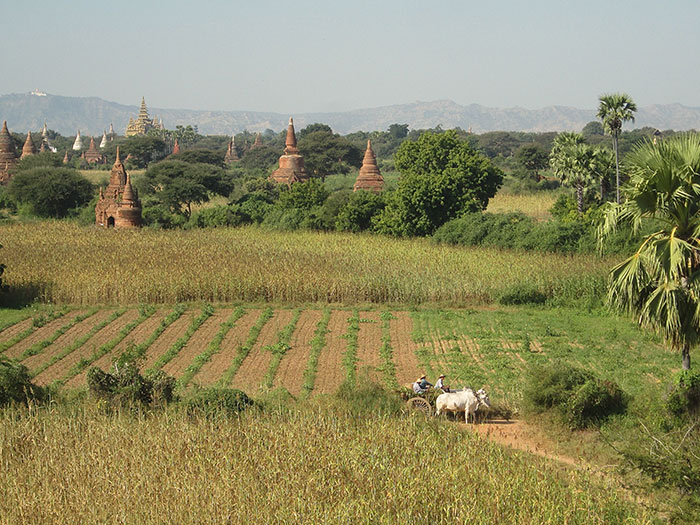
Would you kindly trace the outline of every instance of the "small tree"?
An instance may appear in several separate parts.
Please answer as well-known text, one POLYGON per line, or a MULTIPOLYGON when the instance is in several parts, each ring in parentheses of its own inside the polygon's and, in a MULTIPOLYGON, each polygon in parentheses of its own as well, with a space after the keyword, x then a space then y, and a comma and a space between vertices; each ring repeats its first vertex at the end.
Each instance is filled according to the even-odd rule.
POLYGON ((92 199, 94 192, 93 185, 74 169, 69 168, 44 166, 20 171, 12 177, 8 189, 8 193, 16 202, 30 206, 33 213, 42 217, 62 218, 67 216, 71 210, 85 205, 92 199))
POLYGON ((515 158, 519 165, 534 177, 535 181, 539 182, 540 179, 539 172, 548 166, 548 153, 541 145, 534 143, 532 144, 524 144, 515 152, 515 158))
POLYGON ((594 180, 595 166, 595 156, 594 149, 584 143, 582 135, 575 133, 562 133, 555 139, 550 157, 550 163, 554 172, 560 179, 562 184, 573 187, 576 193, 577 209, 579 214, 583 213, 584 194, 594 180))

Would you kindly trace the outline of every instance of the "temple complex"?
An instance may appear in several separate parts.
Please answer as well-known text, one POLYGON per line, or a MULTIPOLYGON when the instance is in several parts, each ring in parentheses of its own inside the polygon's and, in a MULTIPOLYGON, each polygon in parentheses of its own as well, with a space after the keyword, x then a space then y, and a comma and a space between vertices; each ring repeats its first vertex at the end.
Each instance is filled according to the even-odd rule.
POLYGON ((96 220, 96 225, 101 227, 130 228, 140 228, 142 222, 141 213, 141 204, 136 191, 133 187, 129 175, 120 159, 119 149, 117 146, 116 159, 111 172, 109 184, 105 190, 100 189, 99 199, 95 208, 96 220))
POLYGON ((81 138, 80 131, 78 130, 75 141, 72 147, 73 151, 80 151, 82 148, 82 142, 81 138))
POLYGON ((138 116, 135 121, 131 116, 125 132, 125 136, 145 135, 148 131, 154 127, 153 122, 149 117, 144 97, 142 100, 138 116))
POLYGON ((295 182, 303 182, 309 179, 309 177, 305 170, 303 158, 300 154, 297 148, 297 143, 293 123, 293 119, 290 117, 285 144, 284 154, 279 158, 279 168, 270 175, 269 179, 273 180, 278 183, 283 183, 289 185, 295 182))
POLYGON ((370 139, 367 143, 367 148, 363 159, 363 163, 353 188, 353 191, 364 190, 378 192, 382 192, 384 181, 376 162, 376 156, 372 149, 370 139))
POLYGON ((89 164, 103 164, 106 160, 104 156, 98 151, 93 137, 91 137, 90 144, 88 150, 84 152, 82 156, 85 161, 89 164))
POLYGON ((224 162, 229 165, 239 160, 236 149, 235 144, 235 136, 232 135, 232 137, 228 144, 227 151, 224 158, 224 162))
POLYGON ((180 147, 178 141, 178 139, 175 139, 175 142, 173 148, 172 155, 175 155, 180 153, 180 147))
POLYGON ((0 131, 0 183, 6 183, 10 177, 10 170, 17 165, 18 161, 15 148, 12 139, 8 130, 6 121, 4 121, 2 128, 0 131))
POLYGON ((27 132, 27 137, 23 146, 22 152, 20 158, 23 159, 36 153, 36 150, 31 137, 31 132, 27 132))

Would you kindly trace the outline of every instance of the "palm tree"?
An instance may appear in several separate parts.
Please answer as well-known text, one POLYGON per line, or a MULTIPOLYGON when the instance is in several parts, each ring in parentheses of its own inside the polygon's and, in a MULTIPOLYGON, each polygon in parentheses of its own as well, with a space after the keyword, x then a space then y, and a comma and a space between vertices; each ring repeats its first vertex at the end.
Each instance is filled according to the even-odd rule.
POLYGON ((637 110, 636 104, 633 101, 630 96, 625 93, 615 93, 617 94, 603 95, 599 97, 599 107, 597 116, 602 120, 604 128, 612 135, 615 155, 616 175, 616 203, 620 205, 620 182, 619 165, 618 138, 621 131, 623 122, 630 121, 634 122, 634 114, 637 110))
POLYGON ((615 308, 633 314, 641 325, 651 328, 662 335, 671 348, 681 352, 683 369, 690 369, 690 348, 700 341, 700 136, 696 132, 675 136, 657 145, 648 141, 636 147, 625 159, 631 177, 625 191, 626 201, 622 204, 610 204, 605 212, 604 221, 599 232, 601 241, 620 224, 627 223, 636 231, 650 221, 656 231, 646 236, 636 253, 612 269, 607 301, 615 308))
POLYGON ((590 146, 585 144, 582 134, 567 132, 560 134, 555 138, 550 156, 550 164, 554 172, 560 179, 562 184, 573 187, 576 192, 578 214, 583 214, 583 199, 585 190, 590 186, 594 178, 596 163, 595 150, 590 146))

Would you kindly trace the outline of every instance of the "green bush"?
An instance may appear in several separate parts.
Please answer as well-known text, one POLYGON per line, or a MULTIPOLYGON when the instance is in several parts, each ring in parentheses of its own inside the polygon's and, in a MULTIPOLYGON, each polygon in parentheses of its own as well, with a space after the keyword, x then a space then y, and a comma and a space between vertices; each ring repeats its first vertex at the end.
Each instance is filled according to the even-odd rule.
POLYGON ((679 417, 683 417, 689 415, 697 415, 700 410, 700 372, 697 371, 683 370, 677 376, 671 391, 668 396, 666 403, 667 410, 673 415, 679 417))
POLYGON ((134 362, 114 363, 109 373, 95 367, 88 369, 87 380, 89 391, 98 398, 105 400, 116 406, 130 406, 137 405, 166 404, 172 401, 174 396, 175 380, 160 370, 148 374, 144 377, 140 373, 138 368, 134 362))
POLYGON ((617 384, 597 378, 593 373, 561 363, 554 363, 546 366, 535 366, 530 370, 524 393, 524 399, 528 409, 532 412, 539 413, 552 409, 556 410, 568 426, 573 429, 580 429, 598 424, 602 420, 613 414, 620 413, 626 409, 627 397, 617 384))
POLYGON ((342 383, 337 392, 336 396, 350 412, 357 416, 365 414, 380 414, 395 415, 400 413, 403 407, 403 403, 399 394, 390 391, 378 384, 365 378, 365 380, 354 382, 346 381, 342 383))
POLYGON ((46 393, 44 389, 32 383, 27 367, 0 355, 0 406, 4 406, 14 403, 18 403, 27 404, 29 400, 36 401, 43 401, 46 395, 46 393))
POLYGON ((522 282, 514 285, 508 288, 499 296, 498 301, 500 304, 507 305, 537 304, 544 304, 548 298, 536 285, 522 282))
POLYGON ((223 388, 206 388, 204 389, 196 390, 183 400, 182 403, 188 415, 195 417, 215 418, 233 416, 254 405, 254 402, 243 392, 237 389, 223 388))

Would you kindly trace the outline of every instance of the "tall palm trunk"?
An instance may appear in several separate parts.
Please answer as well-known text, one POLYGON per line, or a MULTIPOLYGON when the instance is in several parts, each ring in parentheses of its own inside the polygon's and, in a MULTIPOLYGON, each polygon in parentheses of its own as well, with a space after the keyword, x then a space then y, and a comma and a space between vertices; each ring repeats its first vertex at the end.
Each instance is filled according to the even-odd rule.
POLYGON ((690 357, 689 346, 687 343, 683 345, 682 352, 682 369, 685 370, 690 370, 690 357))
POLYGON ((576 185, 576 190, 577 208, 579 215, 583 215, 583 189, 584 189, 583 185, 579 184, 576 185))
POLYGON ((616 203, 620 205, 620 177, 619 168, 618 145, 618 136, 617 131, 613 134, 613 143, 615 155, 616 171, 616 203))

